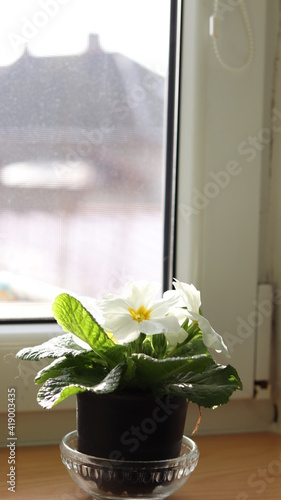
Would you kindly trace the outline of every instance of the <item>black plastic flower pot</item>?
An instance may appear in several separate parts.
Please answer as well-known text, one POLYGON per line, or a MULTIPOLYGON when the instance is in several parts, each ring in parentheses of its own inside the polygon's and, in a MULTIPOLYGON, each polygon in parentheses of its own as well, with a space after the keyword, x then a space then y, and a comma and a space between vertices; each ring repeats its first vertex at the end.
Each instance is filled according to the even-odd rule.
POLYGON ((156 398, 150 395, 136 394, 97 394, 89 392, 77 394, 77 448, 79 452, 89 455, 114 460, 142 461, 161 460, 177 457, 180 453, 187 409, 187 403, 185 398, 179 397, 170 398, 167 396, 156 398))

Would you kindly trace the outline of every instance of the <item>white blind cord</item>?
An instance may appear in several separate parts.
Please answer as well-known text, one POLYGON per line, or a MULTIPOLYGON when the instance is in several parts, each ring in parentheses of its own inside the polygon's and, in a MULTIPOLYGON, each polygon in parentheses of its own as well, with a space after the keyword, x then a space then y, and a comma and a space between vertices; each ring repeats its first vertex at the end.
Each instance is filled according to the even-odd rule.
POLYGON ((252 31, 247 11, 244 0, 240 0, 239 7, 241 11, 247 34, 249 50, 248 57, 247 61, 242 65, 238 67, 231 66, 224 62, 220 54, 217 41, 219 36, 219 25, 221 20, 218 14, 219 4, 219 0, 214 0, 214 13, 210 20, 210 36, 212 37, 214 53, 215 53, 216 57, 220 64, 225 70, 235 72, 239 72, 244 70, 249 67, 252 61, 254 52, 254 43, 252 31))

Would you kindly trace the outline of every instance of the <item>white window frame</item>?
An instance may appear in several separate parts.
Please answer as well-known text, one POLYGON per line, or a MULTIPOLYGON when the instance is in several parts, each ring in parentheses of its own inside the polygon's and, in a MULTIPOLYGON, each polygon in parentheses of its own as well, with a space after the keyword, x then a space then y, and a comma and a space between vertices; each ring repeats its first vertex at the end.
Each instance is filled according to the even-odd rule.
MULTIPOLYGON (((177 218, 176 275, 180 280, 194 283, 201 291, 205 315, 210 319, 212 324, 231 344, 231 362, 237 369, 243 381, 244 391, 235 393, 230 404, 220 408, 208 418, 206 430, 217 432, 223 431, 268 430, 274 427, 275 409, 270 390, 254 395, 254 379, 256 368, 257 330, 252 320, 257 311, 257 296, 260 283, 264 282, 267 272, 264 255, 267 250, 264 245, 266 225, 267 207, 264 201, 267 197, 267 186, 270 164, 270 141, 268 137, 271 125, 271 97, 277 34, 278 30, 277 2, 245 0, 252 29, 254 44, 254 57, 251 65, 243 72, 229 72, 218 63, 209 34, 209 20, 213 13, 214 2, 209 0, 190 0, 184 3, 181 66, 181 83, 177 218), (228 172, 228 182, 219 184, 218 172, 228 172), (250 145, 250 135, 258 139, 257 147, 250 145)), ((247 59, 249 47, 242 19, 239 15, 238 2, 224 0, 221 4, 225 22, 235 24, 235 30, 223 31, 223 40, 219 40, 223 58, 231 57, 229 64, 237 66, 247 59)))
MULTIPOLYGON (((259 246, 261 238, 261 222, 259 214, 261 203, 262 164, 268 169, 268 147, 257 153, 250 167, 237 175, 232 171, 231 181, 203 209, 189 217, 190 208, 194 208, 194 187, 203 194, 210 179, 210 172, 222 171, 230 161, 246 162, 238 148, 248 137, 269 125, 270 110, 270 84, 264 78, 273 64, 266 51, 272 43, 271 8, 275 0, 271 4, 266 0, 246 0, 255 40, 255 56, 252 64, 245 74, 232 76, 219 66, 214 54, 208 32, 209 19, 212 13, 213 4, 211 0, 183 0, 179 126, 177 213, 177 239, 175 247, 175 274, 178 279, 194 283, 201 291, 205 313, 219 332, 237 335, 237 317, 246 318, 252 313, 261 273, 259 246), (237 119, 237 108, 232 101, 238 89, 249 111, 245 117, 237 119), (221 112, 216 114, 216 106, 224 106, 228 118, 229 134, 225 134, 221 112), (251 234, 246 223, 240 215, 245 213, 251 220, 251 234), (225 236, 217 253, 215 242, 223 232, 225 236), (241 213, 236 213, 237 193, 240 193, 241 213), (224 215, 232 211, 233 215, 231 224, 224 215), (217 138, 220 134, 225 141, 218 147, 217 138), (221 97, 218 105, 214 103, 214 95, 221 97), (220 253, 220 261, 214 257, 220 253), (240 245, 243 236, 244 245, 240 245), (236 244, 229 245, 230 240, 236 244)), ((13 356, 20 348, 39 343, 62 331, 54 324, 0 325, 0 378, 1 382, 0 403, 0 428, 5 430, 7 422, 7 387, 16 387, 17 401, 18 439, 21 444, 44 442, 58 442, 65 433, 75 427, 75 399, 71 398, 56 409, 50 411, 42 410, 36 403, 37 390, 32 381, 33 366, 26 376, 20 377, 18 371, 18 361, 13 356)), ((270 395, 258 398, 253 398, 253 381, 255 361, 256 331, 243 342, 235 344, 231 362, 238 370, 246 388, 228 404, 216 410, 204 410, 200 433, 268 430, 274 427, 274 408, 270 395)), ((197 418, 197 408, 191 405, 186 432, 190 433, 197 418)))

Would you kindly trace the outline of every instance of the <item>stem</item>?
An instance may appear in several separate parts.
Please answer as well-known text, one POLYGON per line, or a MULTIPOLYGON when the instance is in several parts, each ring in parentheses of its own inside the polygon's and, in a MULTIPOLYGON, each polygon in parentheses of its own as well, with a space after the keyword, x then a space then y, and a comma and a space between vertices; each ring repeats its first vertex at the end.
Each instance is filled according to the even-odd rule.
POLYGON ((128 356, 130 356, 134 353, 142 353, 142 344, 146 336, 145 334, 141 333, 138 338, 134 341, 130 342, 128 345, 128 356))
POLYGON ((138 353, 142 353, 142 344, 146 337, 146 334, 141 333, 138 339, 137 340, 137 351, 138 353))
POLYGON ((170 352, 169 351, 166 357, 166 358, 168 357, 172 357, 174 353, 178 348, 181 344, 177 343, 175 345, 170 352))

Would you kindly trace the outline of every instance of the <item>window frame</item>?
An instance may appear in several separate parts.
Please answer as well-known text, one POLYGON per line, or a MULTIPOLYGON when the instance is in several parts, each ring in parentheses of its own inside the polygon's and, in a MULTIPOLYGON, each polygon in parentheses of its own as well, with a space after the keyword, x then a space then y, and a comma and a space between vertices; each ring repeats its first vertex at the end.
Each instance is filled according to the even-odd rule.
POLYGON ((166 135, 166 160, 165 196, 164 219, 163 258, 163 292, 171 288, 173 278, 175 274, 175 256, 176 210, 176 191, 177 175, 178 153, 179 119, 179 110, 180 74, 182 23, 183 0, 171 0, 170 19, 170 37, 169 68, 167 90, 166 135))
MULTIPOLYGON (((190 218, 190 211, 194 198, 194 188, 203 193, 211 171, 216 171, 215 166, 221 164, 219 157, 222 151, 223 158, 231 160, 236 158, 231 142, 217 152, 211 141, 215 138, 212 130, 224 131, 212 108, 212 92, 217 85, 217 94, 224 93, 224 86, 230 82, 230 78, 218 64, 209 35, 209 20, 213 13, 214 2, 191 0, 184 4, 183 14, 181 65, 180 111, 178 162, 175 262, 175 275, 181 281, 192 282, 200 289, 205 313, 215 328, 233 342, 234 350, 230 363, 236 367, 244 382, 244 390, 234 394, 231 402, 208 416, 208 421, 201 431, 206 432, 229 432, 271 430, 275 428, 276 406, 272 396, 270 382, 267 390, 255 392, 254 376, 256 369, 257 329, 256 323, 251 335, 238 344, 238 316, 247 319, 258 311, 258 285, 265 282, 268 275, 260 255, 264 253, 265 221, 269 208, 264 206, 264 199, 267 195, 268 182, 263 182, 270 177, 270 147, 268 143, 255 157, 254 194, 249 190, 249 198, 253 199, 254 208, 250 210, 253 224, 253 235, 239 232, 239 220, 234 217, 233 230, 238 239, 245 236, 246 251, 240 254, 242 268, 247 271, 248 286, 241 288, 241 272, 235 268, 231 269, 231 262, 237 263, 235 246, 222 264, 229 266, 233 284, 230 294, 225 288, 226 274, 223 270, 214 275, 213 268, 220 270, 219 265, 213 265, 214 254, 210 236, 212 223, 217 224, 216 203, 210 198, 207 210, 197 211, 196 216, 190 218), (196 52, 188 51, 186 47, 193 47, 196 52), (221 290, 216 298, 213 290, 221 290), (236 310, 230 303, 235 304, 236 310)), ((278 27, 276 22, 273 30, 272 25, 275 6, 263 0, 258 4, 252 0, 245 1, 251 20, 255 45, 255 56, 247 77, 244 77, 243 92, 251 92, 251 84, 255 81, 255 94, 248 113, 254 111, 245 128, 247 134, 237 121, 236 109, 227 108, 228 123, 232 124, 231 133, 239 145, 250 133, 271 128, 271 98, 276 38, 278 27)), ((229 210, 228 201, 221 196, 219 211, 229 210)), ((242 189, 244 181, 251 187, 250 175, 247 180, 242 176, 235 178, 242 189)), ((247 199, 242 197, 245 214, 248 208, 247 199)), ((227 5, 225 11, 226 16, 235 9, 227 5)), ((238 76, 234 75, 235 85, 239 85, 238 76)), ((269 335, 266 342, 269 347, 272 339, 269 335)), ((241 39, 245 38, 241 22, 241 39)), ((222 233, 228 226, 222 226, 222 233)))

